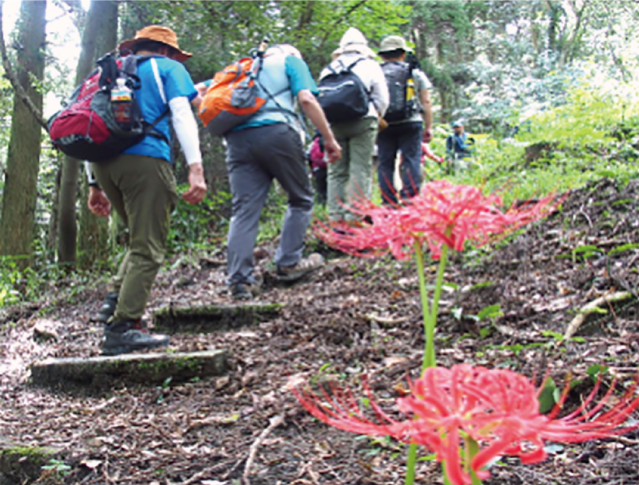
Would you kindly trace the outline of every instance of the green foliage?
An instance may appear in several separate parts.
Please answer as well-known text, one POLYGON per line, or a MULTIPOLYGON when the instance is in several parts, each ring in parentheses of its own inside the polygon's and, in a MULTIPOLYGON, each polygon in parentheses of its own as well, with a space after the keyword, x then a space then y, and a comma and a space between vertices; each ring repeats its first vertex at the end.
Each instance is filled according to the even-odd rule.
POLYGON ((538 398, 539 402, 539 412, 543 414, 548 412, 559 402, 561 395, 561 391, 556 385, 554 381, 550 378, 548 378, 542 390, 539 394, 538 398))
POLYGON ((397 2, 372 0, 330 0, 321 2, 306 0, 281 2, 241 2, 233 1, 153 2, 152 7, 143 4, 152 2, 135 2, 127 7, 125 18, 132 31, 151 21, 168 25, 175 29, 184 48, 197 54, 187 64, 195 80, 210 77, 216 71, 258 46, 264 37, 268 37, 272 43, 292 43, 302 52, 313 73, 317 74, 330 60, 331 52, 337 47, 341 37, 348 27, 358 27, 369 39, 371 47, 376 47, 385 35, 396 33, 407 24, 410 8, 397 2))
POLYGON ((260 218, 260 224, 257 239, 257 244, 272 240, 280 234, 281 225, 287 206, 287 195, 278 184, 274 183, 270 190, 260 218))
POLYGON ((72 468, 63 461, 58 459, 53 458, 49 460, 47 465, 42 465, 42 470, 47 471, 53 475, 58 478, 68 474, 72 468))
MULTIPOLYGON (((199 204, 193 205, 186 202, 179 196, 177 206, 173 214, 169 230, 167 245, 171 253, 178 253, 193 249, 209 249, 215 247, 215 243, 226 231, 230 215, 231 193, 220 191, 214 193, 208 192, 204 200, 199 204)), ((180 185, 177 193, 182 193, 188 189, 188 185, 180 185)))
POLYGON ((505 140, 485 135, 473 135, 476 139, 476 168, 448 176, 457 182, 484 186, 488 190, 502 190, 506 204, 555 191, 560 192, 584 185, 589 181, 608 176, 624 182, 639 175, 639 164, 632 144, 639 126, 639 98, 628 86, 598 77, 596 72, 592 72, 574 87, 566 91, 566 103, 559 106, 533 109, 529 107, 511 115, 510 124, 520 126, 516 136, 505 140))

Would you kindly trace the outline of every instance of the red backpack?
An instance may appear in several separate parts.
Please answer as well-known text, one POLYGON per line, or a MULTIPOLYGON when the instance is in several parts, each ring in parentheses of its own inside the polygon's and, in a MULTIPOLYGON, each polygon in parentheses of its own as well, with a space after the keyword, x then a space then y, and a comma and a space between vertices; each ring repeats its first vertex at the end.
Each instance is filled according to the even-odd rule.
POLYGON ((78 87, 64 104, 64 108, 53 115, 48 121, 50 138, 54 146, 70 157, 93 162, 105 161, 115 157, 128 148, 139 143, 148 135, 157 137, 169 142, 164 135, 155 129, 155 125, 169 113, 168 109, 152 123, 148 123, 143 117, 139 106, 135 98, 135 90, 140 88, 140 80, 137 74, 137 65, 148 59, 155 63, 153 57, 132 55, 116 59, 113 54, 108 54, 96 62, 98 66, 78 87), (122 88, 124 96, 120 96, 114 91, 122 88), (125 119, 121 118, 124 101, 125 119))

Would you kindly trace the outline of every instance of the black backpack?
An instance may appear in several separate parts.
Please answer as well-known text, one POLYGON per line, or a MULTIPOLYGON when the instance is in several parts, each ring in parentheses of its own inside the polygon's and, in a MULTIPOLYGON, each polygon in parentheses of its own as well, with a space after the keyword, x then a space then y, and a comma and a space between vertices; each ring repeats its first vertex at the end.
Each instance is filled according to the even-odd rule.
POLYGON ((140 80, 137 74, 137 65, 152 58, 149 56, 136 56, 132 55, 116 59, 113 54, 108 54, 96 62, 98 67, 80 84, 64 104, 64 108, 53 115, 48 121, 50 138, 55 147, 67 155, 77 159, 98 162, 109 160, 142 141, 148 135, 168 141, 164 135, 155 129, 155 125, 169 114, 169 109, 151 123, 145 121, 135 98, 135 90, 140 88, 140 80), (114 114, 111 93, 116 87, 117 79, 124 79, 125 84, 131 90, 130 119, 126 124, 118 122, 114 114))
POLYGON ((388 122, 394 122, 408 119, 419 111, 412 75, 413 70, 411 65, 403 62, 392 61, 382 64, 382 69, 386 78, 390 98, 388 108, 384 116, 384 120, 388 122))
POLYGON ((318 101, 324 112, 328 121, 332 123, 337 123, 357 120, 366 115, 369 110, 370 96, 359 76, 352 72, 352 67, 365 58, 360 58, 348 66, 344 66, 340 59, 340 67, 338 71, 328 66, 330 73, 319 81, 318 86, 319 90, 318 101))

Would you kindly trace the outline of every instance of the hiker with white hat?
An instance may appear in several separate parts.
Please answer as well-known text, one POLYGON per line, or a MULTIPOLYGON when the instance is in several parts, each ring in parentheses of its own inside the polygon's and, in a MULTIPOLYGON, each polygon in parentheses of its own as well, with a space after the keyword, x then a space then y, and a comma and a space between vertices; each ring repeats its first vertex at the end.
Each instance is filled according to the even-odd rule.
POLYGON ((348 87, 357 84, 360 96, 345 96, 345 103, 354 102, 357 97, 359 106, 343 106, 346 111, 356 113, 342 118, 338 116, 331 118, 326 107, 322 105, 326 113, 338 143, 342 146, 342 158, 328 166, 327 189, 328 215, 333 222, 350 221, 355 215, 342 205, 352 198, 370 198, 372 186, 372 156, 380 118, 384 113, 388 104, 388 90, 383 73, 378 63, 372 59, 376 57, 364 36, 358 29, 351 27, 345 32, 340 41, 338 49, 333 53, 335 59, 320 73, 320 104, 322 104, 323 88, 328 93, 337 91, 341 85, 348 87), (335 83, 324 88, 328 79, 336 79, 335 83))

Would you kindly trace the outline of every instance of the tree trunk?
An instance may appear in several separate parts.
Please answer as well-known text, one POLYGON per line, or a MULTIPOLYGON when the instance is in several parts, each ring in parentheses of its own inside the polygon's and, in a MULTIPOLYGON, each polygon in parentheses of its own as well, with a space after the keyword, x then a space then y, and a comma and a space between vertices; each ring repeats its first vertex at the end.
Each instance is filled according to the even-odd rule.
MULTIPOLYGON (((3 255, 18 256, 18 267, 25 268, 32 263, 37 187, 41 138, 41 127, 38 121, 16 94, 14 98, 10 139, 7 159, 4 190, 0 222, 0 251, 3 255)), ((42 95, 35 86, 31 86, 31 79, 42 82, 44 74, 45 21, 46 1, 28 1, 21 4, 18 38, 17 44, 20 49, 16 66, 17 80, 28 95, 37 109, 42 112, 42 95)))
MULTIPOLYGON (((98 261, 108 260, 109 250, 108 240, 109 236, 108 218, 95 216, 87 207, 88 185, 85 177, 82 177, 78 245, 78 266, 82 269, 89 269, 98 261)), ((118 2, 109 0, 99 2, 102 12, 99 16, 102 20, 99 27, 100 31, 96 32, 97 42, 94 59, 97 59, 106 53, 115 49, 117 42, 118 12, 118 2)))
MULTIPOLYGON (((65 157, 65 161, 62 167, 59 205, 58 260, 60 264, 65 264, 71 267, 75 266, 76 260, 77 235, 76 214, 76 207, 78 191, 78 181, 81 161, 70 157, 65 157)), ((97 1, 93 0, 91 4, 82 36, 81 51, 76 70, 75 85, 79 84, 86 78, 93 68, 96 57, 97 44, 102 30, 112 25, 106 20, 113 8, 113 1, 97 1)))

